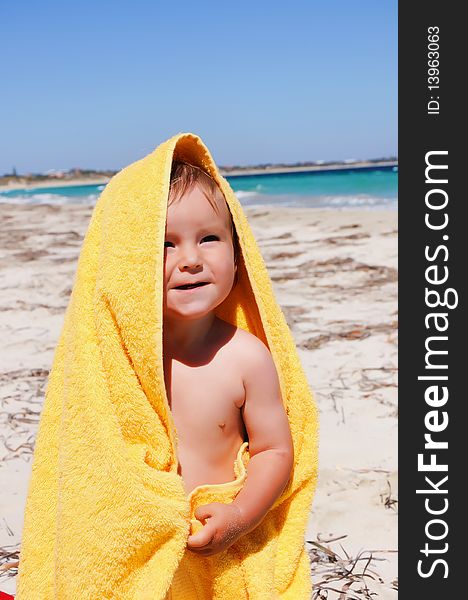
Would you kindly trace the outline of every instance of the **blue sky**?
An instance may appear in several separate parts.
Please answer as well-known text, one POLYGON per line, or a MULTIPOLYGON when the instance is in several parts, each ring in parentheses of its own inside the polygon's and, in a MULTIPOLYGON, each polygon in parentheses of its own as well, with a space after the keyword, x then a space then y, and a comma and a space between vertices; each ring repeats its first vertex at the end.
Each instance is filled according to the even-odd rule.
POLYGON ((161 142, 179 131, 191 131, 201 136, 219 165, 383 157, 397 154, 397 2, 392 0, 264 1, 213 2, 138 0, 51 1, 2 3, 0 10, 1 30, 2 81, 0 121, 0 175, 15 167, 20 173, 77 167, 117 170, 145 155, 161 142))

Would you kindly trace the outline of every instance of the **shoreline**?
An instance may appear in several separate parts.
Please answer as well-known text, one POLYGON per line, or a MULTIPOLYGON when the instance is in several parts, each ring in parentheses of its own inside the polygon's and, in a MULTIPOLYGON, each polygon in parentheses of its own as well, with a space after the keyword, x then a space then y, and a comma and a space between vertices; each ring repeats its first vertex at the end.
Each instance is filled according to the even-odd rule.
POLYGON ((37 189, 58 188, 63 188, 79 186, 88 186, 105 185, 111 180, 108 178, 83 179, 77 178, 69 179, 63 181, 58 181, 56 180, 35 182, 16 184, 16 183, 8 185, 0 185, 0 192, 17 191, 26 190, 24 191, 29 191, 37 189))
MULTIPOLYGON (((394 214, 398 212, 398 207, 393 208, 387 205, 365 206, 341 206, 337 207, 327 206, 299 206, 267 204, 252 204, 243 206, 243 210, 254 213, 261 211, 274 211, 275 216, 281 211, 293 213, 303 211, 307 212, 309 211, 326 214, 335 212, 337 213, 344 212, 350 217, 357 218, 360 213, 366 213, 370 212, 394 214)), ((0 199, 0 205, 6 209, 14 210, 19 209, 19 210, 34 209, 44 207, 53 211, 57 210, 70 208, 73 210, 93 210, 94 206, 93 204, 43 202, 43 203, 26 202, 22 203, 8 202, 2 202, 0 199)))
MULTIPOLYGON (((376 162, 361 161, 349 164, 337 163, 325 165, 316 165, 289 167, 276 167, 236 169, 220 169, 220 174, 225 177, 259 176, 273 174, 284 175, 288 174, 313 172, 317 173, 335 171, 345 171, 362 170, 385 167, 398 167, 398 161, 382 161, 376 162)), ((83 178, 75 178, 63 180, 58 180, 54 178, 48 181, 13 183, 6 185, 0 185, 0 192, 23 190, 29 191, 34 189, 57 188, 64 187, 106 185, 111 179, 107 177, 96 177, 91 179, 83 178)))
MULTIPOLYGON (((363 214, 372 213, 385 215, 386 214, 398 214, 398 203, 393 206, 381 204, 377 205, 357 206, 353 205, 345 206, 319 206, 260 204, 243 205, 243 210, 254 213, 263 211, 268 212, 272 211, 278 219, 282 210, 295 214, 302 211, 320 214, 337 214, 344 213, 350 218, 363 214)), ((54 203, 50 201, 38 203, 30 202, 14 203, 16 202, 3 202, 0 196, 0 204, 5 210, 14 209, 33 210, 38 207, 45 207, 45 209, 57 210, 63 208, 67 208, 71 210, 84 209, 88 208, 93 210, 94 204, 67 203, 54 203)))

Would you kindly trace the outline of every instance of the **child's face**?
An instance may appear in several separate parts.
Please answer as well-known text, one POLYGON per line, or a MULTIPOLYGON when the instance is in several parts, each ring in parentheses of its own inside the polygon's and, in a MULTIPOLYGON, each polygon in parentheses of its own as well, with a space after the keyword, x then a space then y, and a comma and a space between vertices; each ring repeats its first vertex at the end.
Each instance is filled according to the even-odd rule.
POLYGON ((192 319, 200 318, 216 308, 230 293, 235 275, 234 254, 230 226, 230 215, 224 200, 216 202, 220 212, 215 211, 199 186, 195 185, 178 200, 168 207, 166 227, 164 273, 164 317, 192 319), (206 284, 188 289, 176 289, 181 285, 202 282, 206 284))

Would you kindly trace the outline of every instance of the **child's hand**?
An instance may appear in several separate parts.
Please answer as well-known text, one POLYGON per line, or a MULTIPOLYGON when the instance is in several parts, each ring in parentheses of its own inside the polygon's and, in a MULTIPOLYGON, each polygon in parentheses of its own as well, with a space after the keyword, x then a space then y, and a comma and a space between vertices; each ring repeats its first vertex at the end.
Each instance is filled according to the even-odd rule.
POLYGON ((240 510, 235 504, 212 503, 200 506, 195 511, 195 517, 200 521, 207 519, 206 525, 200 531, 193 535, 189 536, 187 544, 188 549, 197 554, 205 556, 210 556, 223 551, 230 547, 234 543, 246 532, 246 527, 243 521, 240 510))

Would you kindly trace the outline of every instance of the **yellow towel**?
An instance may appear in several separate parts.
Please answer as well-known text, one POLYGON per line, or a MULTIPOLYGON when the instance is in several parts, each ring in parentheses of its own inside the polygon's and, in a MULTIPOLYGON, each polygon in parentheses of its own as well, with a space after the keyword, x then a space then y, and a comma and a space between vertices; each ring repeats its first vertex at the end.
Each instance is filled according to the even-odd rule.
POLYGON ((124 169, 111 180, 95 205, 79 258, 73 289, 52 365, 37 439, 26 506, 17 591, 17 600, 101 600, 105 599, 138 600, 210 600, 309 599, 312 587, 304 537, 317 476, 318 414, 287 323, 274 297, 270 277, 242 209, 227 181, 219 173, 209 152, 198 136, 182 132, 159 146, 154 152, 124 169), (258 527, 223 552, 206 558, 186 550, 187 537, 202 526, 194 517, 195 507, 211 502, 230 502, 242 487, 249 458, 247 441, 241 445, 235 465, 236 480, 228 483, 200 486, 187 495, 177 468, 177 436, 165 389, 162 356, 162 306, 165 221, 172 159, 184 160, 205 169, 221 187, 231 211, 241 247, 238 284, 215 313, 221 318, 256 335, 268 345, 275 363, 294 441, 295 465, 288 485, 258 527))

